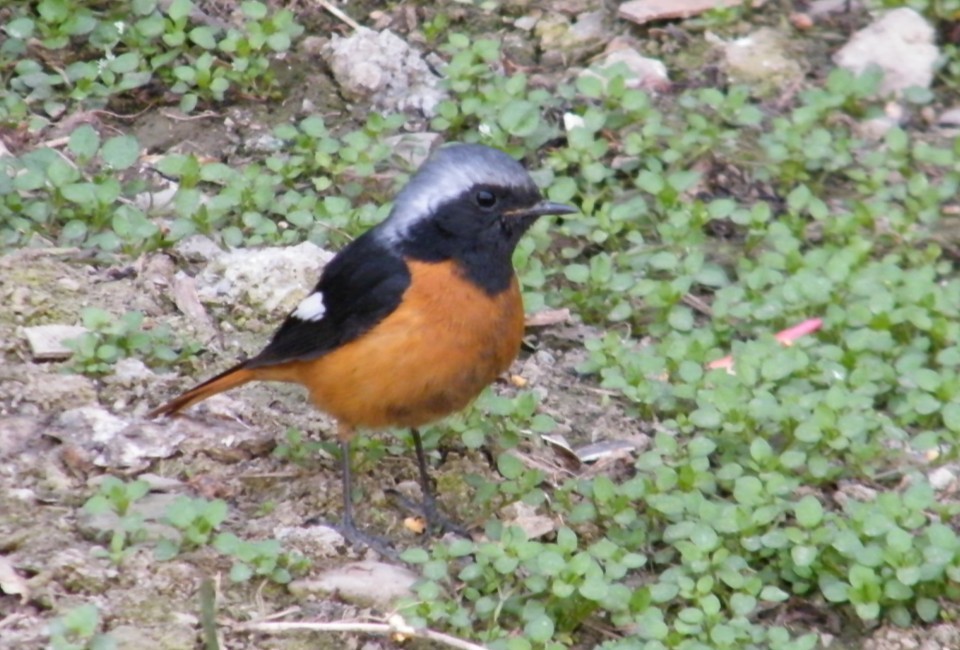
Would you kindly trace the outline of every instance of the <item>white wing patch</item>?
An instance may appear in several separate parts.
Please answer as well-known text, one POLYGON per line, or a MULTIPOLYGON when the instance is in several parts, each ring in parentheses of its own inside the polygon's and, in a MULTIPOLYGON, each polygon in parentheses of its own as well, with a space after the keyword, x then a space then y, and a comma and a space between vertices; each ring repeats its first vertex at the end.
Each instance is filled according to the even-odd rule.
POLYGON ((318 321, 322 319, 326 310, 322 293, 318 292, 314 292, 309 295, 299 303, 292 316, 303 321, 318 321))

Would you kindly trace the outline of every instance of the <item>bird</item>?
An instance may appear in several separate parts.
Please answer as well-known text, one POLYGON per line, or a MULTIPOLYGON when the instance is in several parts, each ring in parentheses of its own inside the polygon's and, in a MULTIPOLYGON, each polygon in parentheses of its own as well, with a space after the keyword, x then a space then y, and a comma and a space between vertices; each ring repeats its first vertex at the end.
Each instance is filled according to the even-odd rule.
POLYGON ((441 518, 430 482, 419 428, 465 408, 518 357, 524 332, 524 307, 511 256, 521 238, 540 216, 574 214, 574 207, 546 200, 526 169, 514 158, 495 148, 477 144, 455 143, 436 149, 397 194, 387 218, 344 246, 323 269, 316 285, 287 316, 262 351, 150 411, 147 417, 171 416, 208 397, 254 381, 292 382, 304 386, 314 406, 335 419, 340 452, 343 511, 338 529, 350 543, 381 548, 374 537, 357 528, 354 516, 350 443, 358 431, 409 427, 414 443, 423 498, 420 509, 432 528, 441 518))

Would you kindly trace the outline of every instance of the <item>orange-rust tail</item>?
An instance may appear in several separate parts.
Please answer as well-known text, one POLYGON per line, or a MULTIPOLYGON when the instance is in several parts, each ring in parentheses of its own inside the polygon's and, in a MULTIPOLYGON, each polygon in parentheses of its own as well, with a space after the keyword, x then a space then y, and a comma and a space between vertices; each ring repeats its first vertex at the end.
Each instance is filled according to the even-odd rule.
POLYGON ((245 368, 245 364, 241 363, 185 392, 174 399, 154 409, 147 414, 148 418, 174 414, 195 403, 214 395, 247 383, 257 378, 255 371, 245 368))

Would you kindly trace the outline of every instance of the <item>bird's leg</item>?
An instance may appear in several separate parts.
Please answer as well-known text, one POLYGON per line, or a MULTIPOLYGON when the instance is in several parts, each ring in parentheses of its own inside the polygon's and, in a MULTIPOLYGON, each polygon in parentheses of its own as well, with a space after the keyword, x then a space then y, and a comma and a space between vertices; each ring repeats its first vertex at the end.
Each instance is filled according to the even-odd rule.
POLYGON ((351 428, 341 425, 338 432, 341 450, 341 473, 343 496, 343 504, 342 519, 338 530, 348 542, 357 546, 367 546, 384 556, 396 559, 398 555, 396 550, 385 540, 362 531, 356 526, 353 515, 352 482, 352 477, 350 453, 350 443, 353 433, 351 428))
POLYGON ((423 512, 428 521, 431 526, 438 514, 436 506, 436 501, 428 471, 426 455, 423 448, 422 439, 417 428, 412 428, 411 432, 414 442, 419 472, 420 485, 423 499, 423 512))
POLYGON ((352 476, 350 456, 350 439, 340 439, 341 455, 341 477, 343 497, 342 525, 345 529, 356 530, 353 514, 352 483, 352 476))
POLYGON ((422 500, 421 504, 413 504, 404 499, 394 492, 393 493, 405 508, 420 513, 427 522, 428 529, 432 531, 450 532, 465 538, 470 538, 469 533, 462 527, 441 514, 437 508, 435 495, 431 483, 428 471, 426 455, 424 451, 421 437, 418 430, 414 428, 411 431, 415 447, 419 472, 422 500))

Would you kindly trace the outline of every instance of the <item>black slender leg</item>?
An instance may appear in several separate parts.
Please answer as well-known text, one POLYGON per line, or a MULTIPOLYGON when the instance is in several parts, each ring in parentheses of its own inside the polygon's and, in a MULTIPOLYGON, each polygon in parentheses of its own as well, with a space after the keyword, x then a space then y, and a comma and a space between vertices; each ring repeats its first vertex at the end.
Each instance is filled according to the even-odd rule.
POLYGON ((419 472, 420 484, 423 500, 423 510, 429 524, 432 524, 436 519, 438 514, 436 506, 436 502, 428 471, 426 456, 423 448, 422 439, 417 429, 413 428, 411 431, 415 447, 419 472))
POLYGON ((340 441, 341 451, 341 472, 343 496, 343 503, 342 520, 338 530, 347 541, 356 546, 367 546, 384 556, 395 559, 399 556, 397 551, 385 540, 358 529, 354 520, 352 492, 352 477, 350 453, 350 439, 342 436, 340 441))
POLYGON ((421 437, 418 430, 414 428, 411 431, 415 447, 419 472, 421 490, 423 499, 421 504, 413 504, 406 499, 400 497, 394 491, 394 494, 405 508, 421 514, 426 520, 428 528, 431 532, 437 531, 442 533, 451 532, 459 536, 470 539, 470 535, 464 528, 449 519, 439 512, 429 476, 426 455, 424 451, 421 437))
POLYGON ((350 440, 340 440, 341 452, 341 476, 343 496, 342 525, 346 528, 356 530, 353 515, 352 490, 352 475, 350 457, 350 440))

